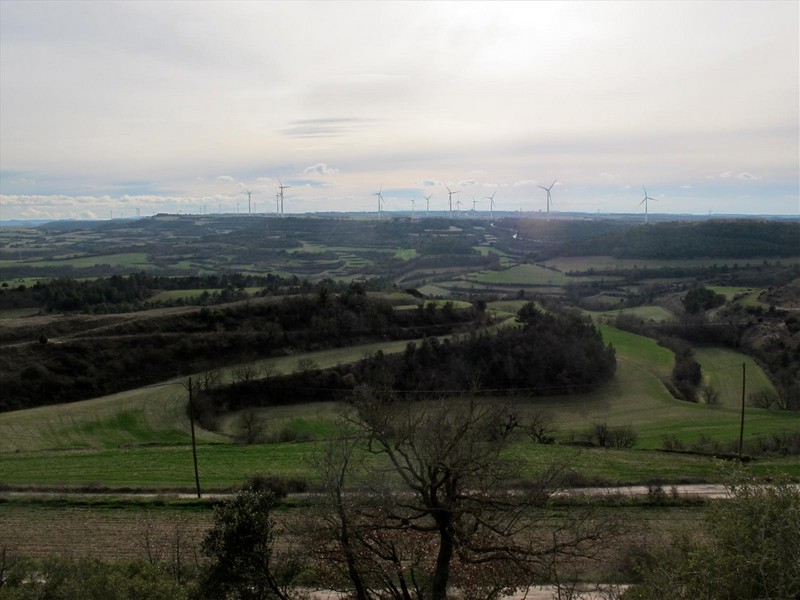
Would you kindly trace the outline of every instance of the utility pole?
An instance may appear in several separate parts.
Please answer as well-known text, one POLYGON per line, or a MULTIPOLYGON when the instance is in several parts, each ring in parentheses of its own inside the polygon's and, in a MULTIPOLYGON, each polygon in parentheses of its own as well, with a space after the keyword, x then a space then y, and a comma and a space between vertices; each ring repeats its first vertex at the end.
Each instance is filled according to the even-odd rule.
POLYGON ((193 397, 193 386, 191 378, 189 378, 188 386, 189 394, 189 410, 191 429, 192 448, 193 454, 194 467, 196 486, 197 498, 201 499, 201 492, 199 476, 195 435, 193 397))
POLYGON ((743 448, 744 417, 745 415, 745 394, 746 372, 746 363, 742 363, 742 384, 741 407, 740 435, 739 438, 739 459, 741 460, 742 456, 743 448))

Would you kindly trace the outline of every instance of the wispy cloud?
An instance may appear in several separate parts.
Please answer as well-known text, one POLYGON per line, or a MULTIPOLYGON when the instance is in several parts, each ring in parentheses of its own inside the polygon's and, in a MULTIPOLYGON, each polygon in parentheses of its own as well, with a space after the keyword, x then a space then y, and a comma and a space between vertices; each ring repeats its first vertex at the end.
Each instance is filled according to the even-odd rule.
POLYGON ((344 136, 355 132, 376 120, 355 118, 321 118, 295 121, 284 127, 279 130, 280 133, 286 136, 298 138, 328 138, 344 136))

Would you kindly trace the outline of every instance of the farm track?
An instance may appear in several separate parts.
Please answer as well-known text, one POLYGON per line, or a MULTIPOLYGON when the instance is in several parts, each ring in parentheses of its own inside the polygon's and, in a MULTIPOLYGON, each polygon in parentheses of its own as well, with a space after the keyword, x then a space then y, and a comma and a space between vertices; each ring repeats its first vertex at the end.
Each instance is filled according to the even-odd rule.
MULTIPOLYGON (((569 488, 555 492, 554 497, 579 497, 584 496, 593 498, 612 497, 634 498, 652 495, 660 490, 675 498, 725 499, 729 496, 727 488, 721 484, 709 484, 686 484, 659 486, 636 485, 624 486, 569 488)), ((197 499, 195 492, 117 492, 112 490, 105 492, 93 492, 64 490, 52 491, 19 490, 17 491, 0 491, 0 499, 11 500, 34 499, 38 500, 57 499, 87 500, 110 499, 145 500, 149 499, 166 500, 172 499, 181 500, 197 499)), ((218 500, 232 497, 234 492, 209 492, 201 494, 204 500, 218 500)), ((307 500, 316 497, 316 492, 290 494, 292 499, 307 500)), ((800 483, 796 487, 800 488, 800 483)))

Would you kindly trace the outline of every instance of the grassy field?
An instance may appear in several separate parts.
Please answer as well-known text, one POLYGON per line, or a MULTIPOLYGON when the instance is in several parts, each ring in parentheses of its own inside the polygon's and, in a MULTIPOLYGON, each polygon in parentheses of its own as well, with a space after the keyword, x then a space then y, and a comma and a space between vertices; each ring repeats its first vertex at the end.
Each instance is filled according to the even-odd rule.
POLYGON ((0 310, 0 319, 12 319, 23 318, 32 316, 36 315, 40 312, 40 308, 18 308, 16 309, 0 310))
POLYGON ((139 252, 134 252, 130 253, 122 253, 102 255, 83 256, 75 258, 69 258, 61 260, 42 260, 28 261, 4 260, 0 261, 0 269, 20 265, 38 268, 50 267, 71 266, 76 268, 89 267, 97 265, 109 265, 113 267, 126 267, 147 268, 151 267, 147 254, 139 252))
POLYGON ((484 271, 469 275, 468 280, 486 284, 513 285, 536 286, 562 286, 576 280, 562 273, 548 269, 538 265, 526 264, 521 264, 499 271, 484 271))
MULTIPOLYGON (((15 484, 73 486, 95 483, 116 487, 192 488, 193 480, 185 391, 179 379, 161 386, 144 388, 85 402, 0 414, 0 471, 3 482, 15 484)), ((615 380, 588 394, 514 399, 522 418, 534 411, 545 410, 554 413, 557 439, 577 438, 596 421, 632 426, 640 438, 635 450, 578 449, 562 445, 540 446, 521 440, 513 454, 523 461, 524 472, 530 476, 550 461, 564 462, 588 480, 627 483, 657 479, 667 481, 706 480, 713 476, 715 462, 709 457, 658 452, 665 434, 673 434, 688 444, 702 434, 718 440, 733 440, 738 436, 739 410, 734 406, 708 406, 678 401, 671 397, 660 379, 671 372, 673 354, 650 339, 602 325, 602 334, 617 350, 618 368, 615 380)), ((219 488, 239 484, 249 473, 262 472, 313 478, 312 461, 318 443, 314 441, 247 446, 233 445, 227 435, 200 430, 200 465, 204 485, 219 488)), ((263 409, 268 436, 286 430, 315 439, 328 434, 340 408, 334 403, 263 409)), ((261 365, 279 373, 295 370, 301 358, 312 360, 321 367, 354 361, 373 351, 400 352, 406 342, 372 344, 263 361, 261 365)), ((735 388, 741 374, 730 365, 742 364, 741 354, 705 348, 700 357, 709 370, 709 377, 722 389, 735 388)), ((746 409, 746 436, 800 428, 800 415, 757 409, 746 409)), ((780 469, 800 478, 800 462, 795 459, 757 460, 752 468, 764 475, 780 469)), ((762 385, 767 378, 752 365, 752 386, 762 385)), ((231 415, 222 426, 223 433, 234 432, 236 415, 231 415)), ((487 397, 490 402, 507 400, 487 397)))
POLYGON ((731 407, 740 407, 742 395, 742 365, 745 365, 745 400, 752 393, 762 391, 775 392, 775 388, 767 376, 754 360, 747 356, 729 349, 713 347, 712 348, 698 347, 695 351, 696 358, 702 368, 705 382, 719 391, 721 405, 731 407))
MULTIPOLYGON (((585 272, 591 270, 614 270, 640 268, 654 269, 664 267, 687 268, 685 267, 730 266, 736 264, 740 266, 761 264, 762 260, 756 259, 704 258, 696 259, 664 260, 634 259, 624 259, 607 256, 582 256, 580 257, 559 257, 546 261, 545 265, 554 267, 566 273, 573 272, 585 272)), ((800 264, 800 257, 778 258, 783 265, 800 264)), ((769 261, 774 263, 776 258, 769 261)))
POLYGON ((758 298, 764 290, 760 288, 721 286, 706 286, 716 293, 724 295, 727 302, 736 302, 744 306, 759 307, 769 307, 768 303, 763 302, 758 298))
MULTIPOLYGON (((166 381, 159 385, 140 388, 96 399, 0 414, 0 452, 33 451, 76 448, 108 448, 135 444, 188 442, 190 433, 186 410, 187 394, 183 385, 188 381, 188 377, 166 381)), ((275 374, 288 373, 297 370, 300 359, 309 360, 321 368, 354 362, 380 350, 387 354, 404 351, 408 341, 382 342, 256 361, 255 368, 275 374)), ((201 440, 209 442, 227 441, 226 437, 208 432, 201 432, 201 440)), ((223 381, 230 381, 232 367, 221 370, 223 381)))
POLYGON ((661 306, 641 306, 635 307, 603 311, 585 311, 594 317, 616 318, 621 315, 631 315, 642 319, 660 322, 672 320, 674 317, 673 313, 661 306))

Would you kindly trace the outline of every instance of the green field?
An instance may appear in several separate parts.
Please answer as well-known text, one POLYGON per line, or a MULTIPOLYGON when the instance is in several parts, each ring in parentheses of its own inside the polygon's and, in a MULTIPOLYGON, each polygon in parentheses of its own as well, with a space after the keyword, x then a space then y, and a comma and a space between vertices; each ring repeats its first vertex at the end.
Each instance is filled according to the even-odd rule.
POLYGON ((538 265, 528 264, 521 264, 499 271, 484 271, 469 275, 468 280, 486 284, 537 286, 562 286, 577 280, 562 273, 548 269, 538 265))
POLYGON ((742 365, 745 365, 745 400, 752 393, 763 391, 775 392, 775 388, 767 376, 757 363, 749 357, 729 349, 713 347, 697 347, 695 351, 696 360, 701 364, 705 382, 712 386, 720 392, 720 402, 722 406, 740 407, 742 398, 742 365))
POLYGON ((610 318, 615 318, 621 315, 629 315, 637 317, 644 320, 648 320, 660 322, 672 320, 674 318, 674 314, 665 308, 660 306, 641 306, 635 307, 603 311, 585 311, 594 317, 599 316, 610 318))
POLYGON ((727 302, 736 302, 744 306, 759 307, 768 307, 767 303, 763 302, 758 298, 764 290, 760 288, 723 286, 706 286, 716 293, 724 295, 727 302))
MULTIPOLYGON (((0 470, 3 482, 22 485, 42 484, 71 486, 98 483, 114 487, 191 488, 192 480, 189 426, 186 410, 187 395, 180 379, 85 402, 0 414, 0 470)), ((565 463, 590 480, 627 483, 656 479, 668 481, 705 480, 713 476, 715 462, 709 457, 659 453, 664 434, 673 434, 688 444, 702 434, 717 440, 735 440, 739 430, 739 410, 735 405, 707 406, 673 399, 661 381, 671 370, 674 355, 653 340, 605 325, 600 327, 605 340, 617 349, 618 368, 615 380, 587 394, 513 399, 523 420, 534 411, 545 410, 555 414, 556 438, 563 440, 578 436, 595 422, 632 426, 640 437, 635 450, 578 449, 563 445, 538 446, 523 440, 512 449, 529 475, 553 460, 565 463)), ((227 434, 199 431, 201 471, 205 485, 220 488, 240 483, 249 473, 262 472, 313 477, 311 462, 317 441, 247 446, 232 444, 227 434)), ((317 439, 328 434, 340 408, 332 402, 314 405, 290 406, 259 410, 267 422, 268 435, 285 430, 317 439)), ((372 344, 268 360, 258 363, 276 373, 294 371, 302 357, 322 367, 355 361, 376 350, 399 353, 407 342, 386 344, 372 344)), ((701 349, 697 352, 711 382, 722 390, 734 389, 740 382, 742 355, 729 350, 701 349)), ((800 428, 800 415, 748 408, 746 412, 746 437, 800 428)), ((780 469, 800 478, 800 461, 791 458, 757 460, 753 468, 764 475, 780 469)), ((769 382, 754 363, 747 366, 755 390, 769 382)), ((236 429, 235 413, 224 420, 221 431, 231 433, 236 429)), ((487 402, 507 401, 488 397, 487 402)))
POLYGON ((75 258, 68 258, 61 260, 39 260, 31 261, 25 260, 21 261, 9 260, 4 260, 0 261, 0 269, 19 265, 38 268, 67 266, 71 266, 77 268, 92 267, 98 265, 108 265, 114 267, 125 267, 148 268, 152 266, 148 259, 147 254, 139 252, 134 252, 130 253, 122 253, 102 255, 83 256, 75 258))
MULTIPOLYGON (((545 261, 545 265, 554 267, 566 273, 573 272, 586 272, 592 270, 598 271, 603 270, 627 270, 637 268, 643 268, 654 269, 662 267, 676 268, 722 266, 731 266, 759 265, 763 261, 756 259, 706 258, 671 260, 629 259, 617 258, 609 256, 579 256, 577 257, 559 257, 545 261)), ((800 264, 800 257, 788 257, 790 258, 770 259, 771 264, 777 261, 784 265, 800 264)))

